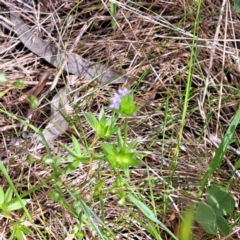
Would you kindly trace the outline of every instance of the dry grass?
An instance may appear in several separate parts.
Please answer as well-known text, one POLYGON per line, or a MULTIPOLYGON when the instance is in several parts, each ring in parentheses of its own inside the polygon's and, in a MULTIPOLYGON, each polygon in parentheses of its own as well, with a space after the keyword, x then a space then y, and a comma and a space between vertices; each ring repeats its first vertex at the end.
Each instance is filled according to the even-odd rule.
MULTIPOLYGON (((221 5, 220 1, 205 1, 200 10, 198 34, 196 38, 196 47, 189 104, 182 136, 177 168, 173 172, 173 161, 178 141, 183 109, 184 97, 189 68, 190 49, 193 36, 193 27, 196 16, 197 1, 144 1, 137 4, 119 0, 116 18, 117 27, 114 31, 111 26, 112 17, 109 12, 109 3, 105 4, 94 0, 83 2, 76 7, 77 1, 54 1, 47 4, 47 14, 41 14, 38 19, 36 12, 22 12, 21 15, 28 24, 36 26, 35 30, 41 37, 63 49, 69 50, 84 22, 94 17, 94 23, 84 34, 78 47, 74 51, 85 58, 111 66, 127 75, 130 80, 123 85, 134 88, 137 104, 143 106, 136 116, 129 120, 131 139, 139 138, 138 151, 145 155, 144 164, 140 167, 132 169, 130 185, 138 189, 140 199, 151 207, 152 193, 158 218, 177 235, 183 211, 195 201, 201 179, 216 151, 210 140, 211 134, 222 137, 238 108, 240 97, 240 73, 239 50, 240 27, 238 16, 230 4, 224 4, 222 16, 220 11, 221 5), (220 16, 222 17, 218 35, 215 37, 220 16), (67 17, 73 18, 69 25, 64 23, 67 17)), ((154 239, 146 229, 149 223, 131 204, 127 202, 127 210, 117 204, 118 198, 109 191, 116 177, 106 163, 100 166, 94 161, 90 177, 86 180, 88 166, 83 165, 67 176, 61 176, 62 184, 56 186, 50 182, 45 184, 40 188, 26 197, 31 199, 27 208, 35 224, 46 239, 72 239, 70 234, 79 220, 73 213, 73 199, 67 191, 68 188, 80 195, 100 218, 104 207, 104 222, 115 234, 114 239, 154 239), (64 202, 58 203, 49 200, 47 193, 57 188, 61 189, 64 202), (100 171, 104 183, 102 199, 95 195, 97 177, 100 171)), ((4 27, 0 27, 0 72, 5 72, 9 80, 8 84, 0 85, 0 92, 11 86, 13 82, 22 77, 26 81, 22 90, 12 89, 0 99, 1 106, 6 111, 26 120, 32 114, 30 121, 35 127, 46 127, 50 108, 44 100, 38 110, 31 111, 27 102, 17 101, 38 83, 40 73, 48 71, 50 75, 42 92, 46 92, 57 70, 41 59, 25 49, 17 37, 4 27), (13 100, 16 104, 7 104, 13 100)), ((26 130, 26 125, 0 112, 1 154, 10 177, 20 195, 50 177, 52 169, 36 159, 30 164, 28 150, 9 146, 12 138, 26 130)), ((78 140, 84 146, 92 141, 93 134, 83 117, 82 111, 90 111, 97 115, 102 105, 107 106, 112 93, 121 86, 98 86, 92 83, 83 85, 84 79, 77 79, 74 86, 80 90, 79 102, 73 106, 74 111, 69 120, 72 124, 67 133, 58 138, 54 143, 57 147, 59 141, 71 146, 70 134, 78 134, 71 126, 75 127, 82 137, 78 140)), ((225 161, 211 180, 223 186, 227 184, 233 171, 225 161)), ((0 239, 8 239, 11 233, 13 222, 0 215, 0 239)), ((193 228, 193 239, 213 239, 196 223, 193 228)), ((236 176, 231 186, 231 193, 239 205, 240 191, 239 180, 236 176)), ((81 230, 87 239, 100 239, 98 235, 84 223, 81 230)), ((240 125, 231 144, 236 149, 240 148, 240 125)), ((32 222, 24 223, 34 231, 34 237, 30 236, 26 239, 44 239, 32 227, 32 222)), ((239 156, 227 151, 226 157, 234 164, 239 156)), ((15 222, 21 219, 23 211, 11 213, 15 222)), ((6 190, 9 183, 0 175, 0 185, 6 190)), ((64 84, 66 74, 60 80, 56 87, 60 89, 64 84)), ((238 233, 233 233, 228 239, 239 239, 238 233)), ((163 231, 162 239, 171 239, 163 231)), ((236 206, 235 216, 239 215, 239 210, 236 206)), ((44 150, 39 152, 40 156, 45 155, 44 150)), ((99 148, 98 143, 95 148, 96 153, 99 148)), ((47 97, 52 98, 54 92, 47 97)))

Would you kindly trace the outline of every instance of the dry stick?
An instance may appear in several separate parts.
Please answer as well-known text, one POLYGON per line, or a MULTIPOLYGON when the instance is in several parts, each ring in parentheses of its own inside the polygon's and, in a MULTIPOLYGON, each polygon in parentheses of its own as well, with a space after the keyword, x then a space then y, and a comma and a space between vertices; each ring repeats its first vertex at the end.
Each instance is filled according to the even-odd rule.
POLYGON ((9 26, 13 26, 13 24, 10 20, 6 18, 1 15, 0 16, 0 20, 2 20, 4 21, 0 21, 0 24, 7 29, 11 31, 13 29, 9 26))

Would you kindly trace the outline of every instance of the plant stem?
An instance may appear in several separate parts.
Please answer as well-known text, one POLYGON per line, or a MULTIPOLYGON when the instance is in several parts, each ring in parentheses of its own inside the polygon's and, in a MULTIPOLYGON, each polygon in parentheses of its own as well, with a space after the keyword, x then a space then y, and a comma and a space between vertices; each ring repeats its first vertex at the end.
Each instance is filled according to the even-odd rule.
POLYGON ((126 148, 127 139, 128 125, 128 119, 126 116, 124 123, 124 148, 126 148))

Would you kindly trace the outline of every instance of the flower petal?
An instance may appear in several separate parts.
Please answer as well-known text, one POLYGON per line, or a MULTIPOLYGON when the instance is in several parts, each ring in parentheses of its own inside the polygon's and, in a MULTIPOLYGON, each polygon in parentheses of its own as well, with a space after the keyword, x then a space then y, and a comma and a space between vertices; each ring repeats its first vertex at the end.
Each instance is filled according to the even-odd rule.
POLYGON ((132 90, 130 90, 126 88, 122 89, 123 90, 119 89, 118 91, 120 96, 123 97, 132 92, 130 91, 132 90))
POLYGON ((112 103, 109 107, 113 109, 119 109, 121 102, 121 98, 119 94, 118 93, 114 93, 114 95, 111 99, 112 103))

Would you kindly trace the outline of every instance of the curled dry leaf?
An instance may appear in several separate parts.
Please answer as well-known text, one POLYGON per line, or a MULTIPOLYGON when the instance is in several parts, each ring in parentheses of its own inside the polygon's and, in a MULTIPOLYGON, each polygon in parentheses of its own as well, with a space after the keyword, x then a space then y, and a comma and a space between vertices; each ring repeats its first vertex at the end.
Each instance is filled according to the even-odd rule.
MULTIPOLYGON (((12 8, 10 14, 11 20, 14 25, 14 31, 17 35, 23 44, 31 51, 44 59, 52 65, 58 68, 66 56, 65 52, 61 51, 51 44, 46 42, 38 36, 34 35, 29 26, 23 22, 23 21, 15 11, 12 8)), ((117 83, 123 83, 126 81, 126 77, 122 76, 118 73, 110 68, 98 63, 92 62, 82 58, 78 55, 73 53, 70 55, 66 65, 64 68, 65 71, 78 76, 86 80, 91 81, 94 79, 98 81, 103 84, 110 82, 117 83)))

